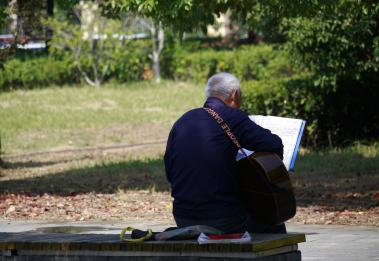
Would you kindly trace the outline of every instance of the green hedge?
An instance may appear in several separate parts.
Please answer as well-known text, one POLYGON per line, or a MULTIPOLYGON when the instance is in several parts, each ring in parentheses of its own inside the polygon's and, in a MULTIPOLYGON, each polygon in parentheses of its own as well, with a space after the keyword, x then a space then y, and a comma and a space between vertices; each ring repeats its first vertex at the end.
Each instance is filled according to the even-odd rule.
MULTIPOLYGON (((205 50, 196 52, 192 52, 185 50, 179 46, 172 48, 162 54, 162 74, 167 78, 188 81, 196 81, 204 84, 208 78, 215 73, 221 71, 226 71, 234 73, 241 81, 271 79, 278 79, 292 75, 293 71, 289 63, 288 53, 280 50, 276 50, 271 46, 264 45, 260 46, 249 46, 234 50, 221 51, 211 50, 205 50)), ((16 87, 27 88, 31 88, 45 86, 52 84, 70 84, 80 82, 80 76, 74 67, 73 62, 67 59, 50 56, 43 56, 41 57, 30 57, 26 59, 15 58, 5 63, 4 67, 0 72, 0 88, 5 89, 11 89, 16 87)), ((105 78, 107 80, 116 80, 121 82, 141 80, 147 78, 146 72, 151 71, 151 60, 147 57, 150 50, 148 42, 140 41, 123 50, 115 50, 114 57, 115 61, 111 66, 105 78)))
POLYGON ((274 80, 252 81, 243 83, 244 99, 244 109, 251 114, 273 115, 305 119, 307 122, 305 135, 302 144, 315 147, 348 145, 358 140, 370 141, 379 138, 379 129, 377 109, 377 102, 379 99, 379 92, 375 81, 368 78, 364 85, 358 81, 354 81, 342 83, 334 90, 326 90, 315 85, 315 79, 311 74, 301 73, 288 78, 274 80))
POLYGON ((243 81, 248 80, 276 79, 289 76, 293 74, 293 70, 290 65, 288 55, 286 52, 274 49, 272 46, 266 45, 260 46, 248 46, 233 50, 224 50, 220 51, 212 50, 206 50, 190 53, 179 49, 174 52, 171 66, 172 73, 171 77, 180 80, 194 80, 203 84, 212 74, 222 71, 230 72, 234 74, 243 81))
MULTIPOLYGON (((75 66, 73 61, 66 57, 56 56, 52 55, 48 56, 42 54, 39 56, 33 55, 16 57, 5 62, 2 69, 0 69, 0 90, 11 90, 15 88, 25 88, 29 89, 34 88, 45 87, 51 85, 73 84, 81 82, 81 77, 75 66)), ((115 60, 110 67, 105 77, 106 80, 115 80, 120 82, 135 81, 141 80, 145 78, 146 71, 149 71, 151 67, 151 62, 148 56, 148 42, 144 41, 139 41, 129 45, 124 50, 116 50, 113 56, 115 60)))
POLYGON ((206 50, 190 52, 176 48, 169 67, 171 71, 171 78, 182 80, 194 80, 204 85, 207 79, 216 72, 227 71, 235 74, 241 81, 244 93, 244 109, 251 114, 274 115, 306 119, 307 123, 303 144, 315 146, 350 144, 356 140, 367 140, 379 138, 379 129, 377 109, 377 103, 379 99, 378 74, 371 73, 360 79, 338 80, 335 86, 325 86, 321 87, 315 74, 292 66, 288 53, 269 45, 248 46, 233 50, 206 50))
POLYGON ((243 90, 244 96, 243 109, 250 114, 267 115, 271 115, 303 119, 307 121, 303 143, 304 144, 315 146, 320 140, 320 135, 322 136, 325 130, 320 128, 319 120, 323 111, 322 104, 322 96, 314 86, 309 75, 304 73, 300 73, 291 77, 271 80, 255 81, 251 81, 243 83, 243 90))
POLYGON ((57 60, 51 57, 38 57, 36 58, 31 58, 27 60, 15 59, 10 60, 5 63, 3 68, 0 72, 0 89, 6 90, 10 90, 16 87, 27 88, 31 88, 47 86, 53 84, 58 84, 73 83, 77 77, 73 66, 68 60, 57 60))
POLYGON ((151 47, 149 42, 144 40, 139 40, 129 44, 125 49, 121 50, 116 50, 113 55, 115 62, 111 67, 107 75, 106 79, 113 79, 120 82, 137 81, 145 79, 146 75, 143 74, 151 68, 151 60, 148 55, 151 47))

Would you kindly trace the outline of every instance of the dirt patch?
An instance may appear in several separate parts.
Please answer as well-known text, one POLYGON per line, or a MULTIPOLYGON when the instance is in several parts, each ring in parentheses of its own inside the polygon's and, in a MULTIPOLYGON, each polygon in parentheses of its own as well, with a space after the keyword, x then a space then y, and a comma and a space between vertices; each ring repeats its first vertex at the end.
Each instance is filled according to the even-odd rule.
POLYGON ((347 207, 343 210, 341 209, 339 210, 333 207, 318 205, 313 206, 303 207, 298 207, 297 214, 290 222, 294 223, 303 224, 330 224, 353 225, 362 225, 379 226, 379 207, 375 207, 367 209, 365 208, 357 208, 351 209, 347 207))
POLYGON ((34 196, 28 195, 16 194, 0 195, 0 208, 1 218, 9 219, 42 220, 64 220, 68 221, 109 220, 171 220, 171 199, 168 192, 138 191, 129 191, 125 192, 121 191, 114 194, 100 194, 90 193, 68 196, 60 196, 47 194, 34 196))

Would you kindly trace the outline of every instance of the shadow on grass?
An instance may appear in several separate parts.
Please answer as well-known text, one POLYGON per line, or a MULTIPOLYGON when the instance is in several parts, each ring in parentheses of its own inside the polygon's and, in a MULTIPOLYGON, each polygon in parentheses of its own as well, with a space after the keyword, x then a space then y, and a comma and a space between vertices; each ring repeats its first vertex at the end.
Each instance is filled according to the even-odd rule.
MULTIPOLYGON (((379 206, 379 155, 364 156, 360 153, 349 151, 335 152, 329 151, 327 152, 313 152, 299 156, 295 174, 291 175, 295 189, 297 200, 299 206, 316 205, 330 206, 338 209, 350 207, 357 208, 361 207, 366 208, 379 206)), ((0 191, 7 193, 24 193, 38 195, 46 193, 57 194, 63 196, 89 192, 100 193, 114 193, 120 190, 142 190, 169 191, 169 185, 166 180, 163 159, 151 159, 149 160, 139 160, 105 164, 81 169, 71 170, 34 177, 14 180, 0 181, 0 191)))
POLYGON ((114 193, 120 190, 142 189, 145 190, 166 191, 170 188, 166 180, 163 161, 158 158, 153 160, 143 160, 131 161, 101 165, 80 169, 70 170, 57 173, 44 175, 44 176, 13 180, 0 181, 0 191, 7 193, 23 193, 35 195, 41 195, 45 193, 57 194, 64 196, 76 194, 92 192, 97 193, 114 193))
POLYGON ((11 162, 3 161, 1 165, 2 168, 6 169, 10 169, 27 168, 32 168, 43 167, 56 164, 59 163, 54 161, 38 162, 34 161, 22 162, 11 162))
POLYGON ((352 208, 367 208, 379 206, 379 155, 364 156, 363 154, 352 151, 329 151, 325 152, 315 152, 300 156, 297 163, 296 172, 291 177, 293 182, 298 203, 299 206, 316 205, 321 205, 330 206, 337 209, 352 208))

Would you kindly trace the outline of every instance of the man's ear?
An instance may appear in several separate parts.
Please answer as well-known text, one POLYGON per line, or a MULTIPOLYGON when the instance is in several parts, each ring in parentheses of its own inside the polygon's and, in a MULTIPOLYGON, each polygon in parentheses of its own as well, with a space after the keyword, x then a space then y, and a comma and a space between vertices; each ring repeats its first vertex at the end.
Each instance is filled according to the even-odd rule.
POLYGON ((232 98, 234 102, 238 102, 239 99, 237 89, 234 89, 231 96, 232 96, 232 98))
POLYGON ((239 94, 237 90, 238 89, 234 89, 230 96, 231 107, 232 106, 234 108, 240 108, 241 104, 240 103, 240 99, 239 94))

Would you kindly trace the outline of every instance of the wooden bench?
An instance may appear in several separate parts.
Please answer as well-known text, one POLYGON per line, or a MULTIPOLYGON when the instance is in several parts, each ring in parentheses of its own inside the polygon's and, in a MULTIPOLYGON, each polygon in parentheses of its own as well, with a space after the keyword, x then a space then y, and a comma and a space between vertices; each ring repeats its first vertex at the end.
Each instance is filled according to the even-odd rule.
POLYGON ((205 260, 209 261, 224 260, 256 260, 278 261, 301 260, 301 254, 297 247, 298 243, 305 242, 305 235, 296 233, 284 234, 252 234, 253 242, 245 243, 211 244, 200 245, 195 241, 149 241, 142 243, 132 243, 122 242, 118 235, 106 234, 74 234, 52 233, 25 232, 23 233, 0 233, 0 250, 1 252, 0 261, 69 261, 67 260, 84 261, 91 260, 98 261, 114 261, 125 260, 142 261, 151 260, 155 261, 166 260, 172 261, 189 260, 205 260))

